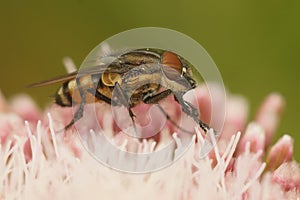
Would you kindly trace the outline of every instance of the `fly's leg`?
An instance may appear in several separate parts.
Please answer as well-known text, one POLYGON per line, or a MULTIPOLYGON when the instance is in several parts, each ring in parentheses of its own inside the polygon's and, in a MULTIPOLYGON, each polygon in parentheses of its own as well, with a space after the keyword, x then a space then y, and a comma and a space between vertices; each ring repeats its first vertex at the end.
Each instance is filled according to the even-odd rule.
POLYGON ((168 89, 166 90, 165 90, 159 93, 152 96, 148 97, 143 100, 144 103, 149 104, 156 104, 161 100, 165 98, 173 92, 169 89, 168 89))
MULTIPOLYGON (((102 94, 97 90, 95 91, 92 89, 88 89, 87 91, 92 94, 98 99, 103 101, 111 105, 117 105, 117 102, 102 94)), ((127 105, 125 105, 128 109, 129 114, 132 120, 135 131, 136 131, 135 121, 134 120, 134 116, 135 116, 129 106, 128 105, 127 107, 128 103, 127 104, 122 102, 123 106, 125 104, 127 105)), ((122 90, 120 90, 116 92, 119 92, 117 93, 122 95, 123 93, 122 100, 120 101, 128 102, 124 100, 126 99, 124 94, 122 90)), ((120 87, 119 89, 121 89, 120 87)))
MULTIPOLYGON (((121 97, 120 101, 121 100, 122 105, 127 106, 125 107, 129 109, 128 110, 129 114, 133 122, 134 129, 136 130, 136 128, 134 120, 134 115, 128 104, 127 98, 126 98, 124 93, 119 84, 117 83, 115 88, 117 89, 117 94, 121 97)), ((103 101, 111 105, 118 105, 118 103, 114 100, 110 99, 110 98, 104 95, 97 90, 91 88, 86 90, 93 95, 98 99, 103 101)))
POLYGON ((119 83, 116 83, 115 86, 116 91, 118 95, 118 98, 121 104, 125 106, 128 110, 129 114, 133 124, 133 128, 134 128, 136 134, 138 134, 134 118, 135 116, 131 109, 132 106, 131 105, 128 101, 129 99, 122 89, 119 83))
POLYGON ((79 79, 76 79, 76 83, 81 97, 81 103, 79 104, 79 108, 75 113, 73 119, 71 121, 64 129, 67 130, 77 121, 83 117, 83 114, 85 102, 86 97, 85 94, 82 89, 80 85, 79 79))
MULTIPOLYGON (((83 101, 81 102, 79 106, 79 108, 74 115, 73 119, 71 121, 64 129, 67 130, 73 125, 74 125, 74 123, 83 117, 84 105, 85 100, 83 101)), ((83 100, 83 97, 81 97, 82 99, 83 100)))
POLYGON ((149 104, 157 104, 160 110, 164 115, 168 121, 169 121, 176 127, 180 130, 187 133, 193 133, 181 127, 173 120, 172 119, 161 106, 162 105, 158 104, 160 100, 164 99, 165 98, 173 92, 169 89, 166 90, 161 92, 157 94, 150 97, 145 98, 143 101, 144 103, 149 104))
POLYGON ((183 101, 182 95, 175 95, 175 98, 181 106, 182 107, 182 111, 192 118, 200 127, 206 134, 207 132, 210 128, 208 125, 203 122, 198 118, 199 114, 198 110, 190 103, 184 100, 183 101))

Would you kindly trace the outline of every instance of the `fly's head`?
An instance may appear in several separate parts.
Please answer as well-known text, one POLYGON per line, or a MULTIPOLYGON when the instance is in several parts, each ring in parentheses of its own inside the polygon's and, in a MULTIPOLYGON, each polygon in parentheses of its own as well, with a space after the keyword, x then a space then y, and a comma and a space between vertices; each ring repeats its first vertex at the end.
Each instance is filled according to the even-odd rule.
POLYGON ((184 93, 196 87, 196 82, 193 77, 192 70, 192 65, 186 61, 178 55, 172 52, 166 51, 162 54, 162 60, 161 60, 163 72, 165 76, 166 76, 168 80, 172 81, 173 85, 173 91, 184 92, 184 93))
POLYGON ((181 76, 188 82, 191 89, 193 89, 197 86, 197 82, 194 80, 192 71, 192 67, 190 63, 187 63, 183 62, 182 71, 182 72, 181 76))

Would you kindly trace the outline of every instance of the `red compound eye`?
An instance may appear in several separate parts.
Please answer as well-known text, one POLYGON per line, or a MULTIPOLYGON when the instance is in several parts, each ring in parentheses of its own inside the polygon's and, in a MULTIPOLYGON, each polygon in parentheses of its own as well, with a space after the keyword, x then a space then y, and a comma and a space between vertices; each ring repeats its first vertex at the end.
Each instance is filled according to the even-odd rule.
POLYGON ((165 51, 162 55, 162 59, 161 61, 163 70, 165 74, 169 79, 174 80, 175 80, 180 77, 180 76, 182 72, 182 64, 178 56, 174 53, 167 51, 165 51))

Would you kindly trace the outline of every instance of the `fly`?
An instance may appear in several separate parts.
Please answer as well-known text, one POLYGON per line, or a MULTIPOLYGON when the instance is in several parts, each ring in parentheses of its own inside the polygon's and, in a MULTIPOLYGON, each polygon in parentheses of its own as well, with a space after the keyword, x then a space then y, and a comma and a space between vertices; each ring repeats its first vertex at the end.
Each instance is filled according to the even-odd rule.
POLYGON ((75 113, 72 120, 64 129, 69 129, 74 123, 83 117, 83 111, 86 104, 97 102, 104 102, 113 106, 124 106, 127 108, 134 125, 134 114, 131 109, 135 106, 141 103, 150 104, 157 104, 167 119, 178 128, 183 129, 174 122, 159 104, 159 102, 168 96, 173 95, 176 101, 180 104, 182 111, 194 120, 206 133, 210 126, 207 125, 198 118, 199 114, 198 110, 190 103, 183 99, 183 95, 190 90, 196 88, 196 82, 193 78, 191 68, 193 66, 180 56, 173 52, 159 49, 148 49, 137 49, 129 51, 117 56, 110 64, 101 64, 87 68, 52 79, 29 85, 29 87, 38 87, 58 83, 63 83, 55 95, 55 103, 63 107, 70 107, 73 105, 79 105, 79 109, 75 113), (117 95, 113 95, 114 90, 117 95), (137 83, 140 87, 136 88, 137 83))

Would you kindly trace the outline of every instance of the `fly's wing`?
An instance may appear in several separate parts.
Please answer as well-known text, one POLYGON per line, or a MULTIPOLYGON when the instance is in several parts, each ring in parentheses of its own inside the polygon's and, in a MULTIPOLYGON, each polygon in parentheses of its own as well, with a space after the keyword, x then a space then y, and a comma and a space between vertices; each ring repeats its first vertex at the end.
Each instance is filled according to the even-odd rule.
POLYGON ((47 80, 31 84, 27 86, 28 88, 32 88, 44 86, 53 84, 63 82, 74 79, 76 77, 77 73, 77 71, 69 74, 68 74, 60 76, 47 80))
POLYGON ((114 62, 107 66, 103 65, 99 65, 94 67, 89 68, 85 68, 74 72, 51 79, 28 85, 27 87, 32 88, 44 86, 53 84, 58 83, 64 82, 77 78, 88 75, 93 75, 105 73, 117 73, 121 74, 125 73, 132 68, 124 66, 123 66, 116 62, 114 62))

